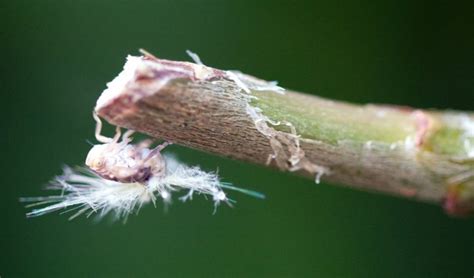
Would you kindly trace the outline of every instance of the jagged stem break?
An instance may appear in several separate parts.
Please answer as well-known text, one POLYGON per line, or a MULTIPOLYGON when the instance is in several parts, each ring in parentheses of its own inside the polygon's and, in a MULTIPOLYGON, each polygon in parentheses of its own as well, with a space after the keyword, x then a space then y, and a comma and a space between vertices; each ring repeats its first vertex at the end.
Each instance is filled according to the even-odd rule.
POLYGON ((428 202, 443 204, 447 212, 454 214, 466 214, 474 209, 474 117, 472 113, 451 111, 428 111, 401 107, 378 105, 356 105, 324 99, 315 96, 284 90, 273 82, 264 81, 238 72, 218 70, 199 64, 158 59, 150 55, 142 57, 129 57, 122 73, 108 87, 100 97, 95 108, 96 112, 111 123, 190 147, 233 158, 274 167, 284 171, 290 171, 313 178, 318 182, 321 176, 329 181, 361 189, 382 192, 428 202))

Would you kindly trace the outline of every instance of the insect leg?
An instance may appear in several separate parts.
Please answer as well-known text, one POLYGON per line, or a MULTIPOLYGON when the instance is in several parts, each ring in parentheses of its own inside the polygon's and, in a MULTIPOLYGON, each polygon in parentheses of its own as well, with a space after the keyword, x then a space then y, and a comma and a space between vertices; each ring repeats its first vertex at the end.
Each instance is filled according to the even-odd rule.
POLYGON ((153 141, 153 140, 150 139, 146 139, 138 143, 138 147, 141 148, 148 148, 152 145, 153 141))
POLYGON ((121 135, 121 131, 120 127, 116 126, 116 132, 113 138, 113 142, 116 143, 118 143, 119 140, 121 135))
POLYGON ((96 122, 95 136, 98 141, 102 143, 105 143, 118 142, 118 141, 120 137, 120 129, 118 126, 116 129, 116 133, 114 137, 115 138, 111 138, 101 135, 102 126, 102 122, 96 112, 94 110, 93 115, 93 117, 96 122))
POLYGON ((149 159, 158 154, 160 154, 161 150, 162 150, 167 146, 173 144, 169 142, 164 142, 153 149, 148 155, 145 159, 145 161, 149 160, 149 159))
POLYGON ((122 138, 122 141, 125 142, 131 142, 132 140, 131 135, 133 135, 135 131, 133 130, 128 130, 123 134, 122 138))

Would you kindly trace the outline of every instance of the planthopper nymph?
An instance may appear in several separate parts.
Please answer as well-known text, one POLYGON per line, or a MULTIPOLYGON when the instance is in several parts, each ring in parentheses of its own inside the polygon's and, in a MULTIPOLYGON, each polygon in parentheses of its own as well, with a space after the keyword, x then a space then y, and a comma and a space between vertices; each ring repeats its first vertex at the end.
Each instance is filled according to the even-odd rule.
POLYGON ((97 123, 95 137, 101 144, 94 145, 87 155, 85 163, 90 169, 100 176, 106 179, 125 183, 132 182, 136 182, 145 184, 151 177, 162 178, 165 174, 166 164, 160 152, 170 143, 166 142, 150 150, 152 140, 145 140, 137 144, 131 144, 133 131, 129 131, 125 132, 120 142, 121 130, 117 128, 114 138, 105 137, 100 134, 102 124, 100 119, 95 112, 93 116, 97 123))
POLYGON ((117 219, 126 219, 129 214, 138 212, 142 205, 150 202, 155 205, 157 198, 161 198, 165 204, 171 203, 173 192, 186 192, 178 199, 182 201, 191 200, 194 194, 208 196, 212 198, 215 210, 219 204, 224 202, 230 205, 234 201, 229 199, 224 189, 235 190, 259 198, 264 198, 263 194, 253 191, 232 186, 230 183, 221 182, 216 173, 203 171, 198 167, 190 167, 178 162, 172 155, 164 155, 160 152, 171 143, 165 142, 152 148, 153 142, 150 138, 134 144, 131 136, 135 132, 128 130, 122 135, 119 127, 116 128, 116 134, 111 138, 101 135, 102 123, 97 114, 93 113, 96 124, 95 137, 100 144, 93 145, 86 158, 85 167, 64 168, 63 175, 56 177, 46 188, 58 191, 58 195, 42 197, 28 197, 19 199, 23 202, 32 203, 27 207, 35 207, 31 212, 27 213, 28 217, 38 216, 60 210, 64 212, 75 211, 70 220, 84 213, 88 217, 96 213, 99 218, 111 213, 117 219))

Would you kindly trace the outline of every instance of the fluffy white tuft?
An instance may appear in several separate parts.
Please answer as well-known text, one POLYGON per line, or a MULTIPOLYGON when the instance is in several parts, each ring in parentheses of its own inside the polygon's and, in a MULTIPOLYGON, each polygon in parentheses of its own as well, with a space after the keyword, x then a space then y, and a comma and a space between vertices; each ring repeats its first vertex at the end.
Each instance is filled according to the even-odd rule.
POLYGON ((258 198, 265 198, 262 194, 256 192, 235 187, 227 183, 220 182, 217 174, 204 172, 197 167, 189 167, 180 164, 171 157, 166 157, 168 167, 166 176, 161 178, 153 177, 146 184, 136 183, 122 183, 105 179, 86 168, 80 167, 73 169, 66 167, 63 175, 56 178, 47 189, 56 190, 61 190, 61 194, 54 196, 21 198, 21 202, 30 202, 32 206, 48 205, 34 210, 26 214, 30 218, 61 210, 65 212, 76 211, 69 219, 73 219, 83 214, 88 217, 94 214, 101 218, 108 214, 113 214, 114 218, 126 220, 127 216, 133 213, 137 213, 144 204, 151 202, 155 204, 157 198, 161 198, 165 203, 169 203, 174 192, 184 191, 187 193, 179 198, 183 201, 191 200, 194 194, 211 196, 216 209, 221 202, 230 204, 231 200, 227 197, 224 188, 242 192, 258 198))

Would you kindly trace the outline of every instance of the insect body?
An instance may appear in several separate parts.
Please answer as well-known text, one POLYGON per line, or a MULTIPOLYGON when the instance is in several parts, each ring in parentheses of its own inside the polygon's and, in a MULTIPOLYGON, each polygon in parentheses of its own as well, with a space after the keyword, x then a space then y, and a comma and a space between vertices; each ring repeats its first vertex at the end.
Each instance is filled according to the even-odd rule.
POLYGON ((149 149, 152 141, 146 140, 136 145, 130 144, 132 140, 130 137, 134 131, 127 131, 123 136, 119 143, 121 133, 118 127, 114 138, 109 138, 105 137, 100 134, 102 125, 99 117, 94 112, 93 116, 97 123, 96 130, 96 139, 103 144, 94 145, 87 155, 86 164, 89 168, 105 179, 121 182, 132 182, 145 183, 152 177, 160 178, 164 176, 166 168, 165 161, 160 153, 169 143, 165 142, 152 150, 149 149))

